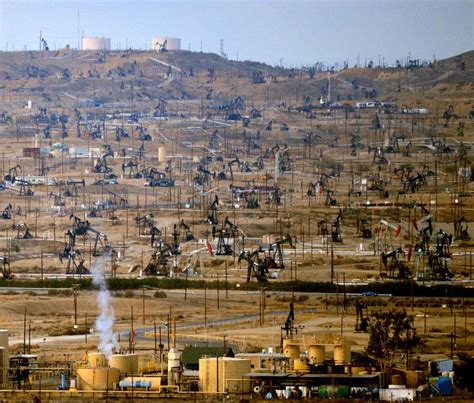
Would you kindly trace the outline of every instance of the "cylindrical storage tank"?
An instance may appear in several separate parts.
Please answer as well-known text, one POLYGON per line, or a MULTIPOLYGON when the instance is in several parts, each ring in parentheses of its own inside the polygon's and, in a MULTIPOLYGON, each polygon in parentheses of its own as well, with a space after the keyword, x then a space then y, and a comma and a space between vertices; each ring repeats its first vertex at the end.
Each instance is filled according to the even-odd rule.
POLYGON ((123 375, 137 373, 132 370, 132 356, 130 355, 116 354, 110 356, 109 361, 109 367, 119 369, 121 375, 123 375))
POLYGON ((175 368, 180 368, 181 362, 181 352, 176 348, 172 348, 169 350, 168 357, 168 371, 170 371, 175 368))
POLYGON ((158 161, 161 162, 165 162, 166 160, 166 147, 159 147, 158 150, 158 161))
POLYGON ((9 343, 8 340, 9 335, 8 330, 2 329, 0 329, 0 347, 8 348, 9 343))
POLYGON ((181 38, 177 38, 161 36, 162 37, 156 37, 152 38, 152 49, 155 50, 160 50, 160 48, 164 46, 166 50, 174 51, 179 50, 181 50, 181 38))
POLYGON ((423 379, 423 372, 421 371, 409 371, 407 372, 406 373, 406 384, 407 388, 417 388, 421 383, 423 379))
POLYGON ((161 382, 161 377, 156 376, 152 377, 152 376, 148 377, 142 376, 144 377, 127 377, 123 379, 119 382, 119 387, 122 388, 127 389, 132 387, 132 379, 133 381, 133 388, 145 388, 151 391, 156 391, 160 390, 161 382))
POLYGON ((293 343, 288 343, 284 348, 283 352, 284 356, 292 359, 296 359, 300 357, 300 348, 299 344, 293 343))
POLYGON ((393 374, 391 377, 391 385, 404 385, 403 376, 399 374, 393 374))
POLYGON ((120 377, 120 371, 115 368, 81 368, 77 370, 77 390, 109 390, 113 389, 114 385, 119 381, 120 377))
POLYGON ((225 357, 223 360, 223 388, 219 390, 222 392, 226 390, 230 393, 248 393, 250 390, 250 384, 248 380, 247 381, 243 380, 243 375, 247 374, 251 372, 251 361, 248 359, 242 359, 225 357))
POLYGON ((309 368, 307 363, 305 359, 297 358, 295 360, 294 358, 293 367, 294 371, 301 372, 305 372, 309 371, 309 368))
POLYGON ((249 359, 233 358, 226 357, 218 358, 203 358, 199 359, 199 390, 208 393, 224 392, 226 389, 232 393, 237 393, 242 392, 246 393, 250 391, 250 384, 248 380, 243 379, 243 375, 251 372, 251 363, 249 359))
POLYGON ((0 384, 5 384, 7 379, 8 367, 8 352, 7 348, 3 347, 0 347, 0 384))
POLYGON ((266 234, 262 236, 262 242, 265 244, 270 244, 274 242, 275 242, 275 236, 271 234, 266 234))
POLYGON ((345 343, 343 344, 334 346, 334 361, 336 365, 342 365, 350 363, 351 359, 351 348, 350 344, 345 343))
POLYGON ((316 365, 323 364, 325 360, 325 345, 310 345, 308 349, 308 353, 309 361, 311 364, 316 365))
POLYGON ((132 373, 135 374, 139 373, 139 355, 135 354, 129 354, 129 355, 131 358, 132 373))
POLYGON ((100 368, 107 367, 107 360, 105 354, 97 352, 92 352, 88 354, 88 359, 89 367, 92 368, 100 368))
POLYGON ((110 38, 98 37, 83 37, 82 40, 82 50, 111 50, 111 42, 110 38))

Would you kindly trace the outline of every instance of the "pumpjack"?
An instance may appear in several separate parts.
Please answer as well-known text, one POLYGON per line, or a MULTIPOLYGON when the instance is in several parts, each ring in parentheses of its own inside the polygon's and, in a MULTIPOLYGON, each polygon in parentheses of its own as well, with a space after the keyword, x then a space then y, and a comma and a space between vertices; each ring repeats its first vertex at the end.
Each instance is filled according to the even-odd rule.
POLYGON ((464 241, 469 241, 471 238, 468 231, 468 223, 464 216, 463 216, 458 219, 454 221, 454 230, 455 236, 454 234, 455 239, 458 239, 464 241))
POLYGON ((248 265, 247 272, 247 277, 246 281, 249 282, 253 276, 258 282, 269 282, 267 277, 268 273, 268 268, 264 264, 263 260, 259 257, 259 253, 264 252, 260 247, 252 252, 248 251, 246 253, 243 249, 240 254, 238 260, 239 264, 243 260, 247 261, 248 265))
POLYGON ((10 204, 3 210, 2 214, 2 218, 5 219, 11 219, 12 217, 12 212, 13 208, 11 204, 10 204))
POLYGON ((232 255, 233 253, 231 242, 235 237, 235 233, 237 229, 236 225, 231 222, 227 216, 224 222, 223 228, 216 231, 216 233, 218 240, 216 251, 216 255, 232 255))
POLYGON ((142 174, 139 172, 138 168, 138 164, 137 157, 132 157, 127 163, 123 163, 122 166, 122 171, 125 175, 127 168, 128 170, 128 178, 132 178, 136 179, 138 178, 142 178, 142 174))
POLYGON ((195 238, 191 231, 190 227, 185 223, 183 219, 180 222, 180 228, 184 230, 184 241, 186 242, 194 240, 195 238))
POLYGON ((173 242, 170 246, 170 251, 173 256, 175 256, 181 254, 180 244, 179 240, 180 234, 178 226, 175 223, 173 226, 172 238, 173 236, 173 242))
POLYGON ((337 206, 338 205, 338 201, 337 200, 334 196, 335 192, 329 189, 327 189, 326 194, 326 198, 325 205, 333 206, 337 206))
POLYGON ((70 219, 74 219, 73 227, 71 232, 76 236, 87 235, 89 232, 95 235, 94 245, 93 250, 93 256, 100 256, 106 250, 111 249, 108 240, 107 235, 98 231, 91 227, 90 221, 83 221, 78 217, 71 213, 70 219))
POLYGON ((20 188, 18 192, 19 192, 20 196, 33 196, 34 194, 33 190, 31 188, 31 184, 28 182, 24 180, 21 180, 17 178, 15 180, 16 185, 17 184, 19 184, 20 188))
POLYGON ((396 248, 390 252, 381 254, 382 261, 385 268, 387 277, 392 278, 403 279, 407 279, 411 274, 410 268, 406 265, 402 258, 405 254, 402 248, 396 248))
POLYGON ((68 230, 66 234, 68 236, 68 240, 65 243, 64 249, 59 255, 59 259, 62 264, 64 259, 68 259, 67 260, 66 274, 90 274, 90 272, 84 265, 85 259, 84 255, 82 251, 75 250, 75 246, 76 236, 72 230, 68 230), (74 273, 72 273, 71 266, 74 268, 74 273))
POLYGON ((216 225, 218 224, 217 213, 217 208, 219 201, 219 199, 217 195, 216 195, 214 200, 209 209, 207 219, 208 223, 212 225, 216 225))
POLYGON ((256 193, 257 192, 252 191, 246 196, 247 200, 247 208, 252 209, 260 208, 259 207, 260 205, 259 204, 258 197, 256 193))
POLYGON ((15 239, 29 239, 33 238, 33 236, 30 231, 28 225, 25 223, 18 223, 12 225, 12 229, 17 231, 17 235, 16 235, 15 239))
POLYGON ((4 177, 4 180, 9 182, 14 183, 15 181, 15 179, 18 175, 18 169, 21 169, 21 167, 18 163, 17 165, 9 169, 9 173, 4 177))
POLYGON ((368 319, 366 313, 365 313, 367 306, 366 304, 358 299, 355 304, 356 306, 356 318, 355 331, 358 332, 367 332, 368 328, 368 319))
POLYGON ((145 216, 139 217, 135 217, 135 221, 139 229, 139 235, 150 235, 151 231, 154 226, 154 216, 151 212, 150 214, 146 214, 145 216))
POLYGON ((327 236, 329 233, 326 219, 321 219, 323 220, 318 221, 317 226, 317 233, 318 235, 327 236))
POLYGON ((64 197, 78 197, 78 193, 77 186, 80 185, 85 188, 85 180, 83 179, 79 181, 75 181, 70 179, 66 182, 66 188, 63 193, 64 197))
POLYGON ((440 229, 436 235, 436 245, 435 254, 440 257, 445 258, 451 258, 450 247, 453 238, 452 235, 448 235, 445 231, 441 230, 440 229))
POLYGON ((86 220, 86 221, 81 220, 81 219, 73 214, 71 214, 69 219, 74 219, 73 227, 72 231, 74 235, 86 235, 87 232, 90 227, 90 222, 86 220))
POLYGON ((12 272, 10 268, 10 264, 9 259, 5 256, 1 258, 2 260, 2 278, 5 280, 12 280, 15 276, 13 272, 12 272))
POLYGON ((283 341, 284 339, 283 332, 285 332, 285 338, 287 339, 291 339, 294 333, 297 333, 297 329, 295 328, 293 323, 295 319, 294 307, 294 303, 292 302, 291 301, 289 312, 284 324, 285 325, 281 327, 281 334, 280 347, 283 348, 283 341))
POLYGON ((108 166, 107 159, 110 155, 109 153, 106 153, 95 162, 94 169, 93 168, 94 173, 110 173, 114 170, 108 166))
POLYGON ((278 269, 283 270, 285 267, 283 256, 283 251, 281 245, 287 243, 288 243, 292 249, 293 245, 291 236, 287 235, 286 237, 282 239, 272 243, 269 246, 269 255, 265 258, 264 262, 268 270, 269 269, 278 269))
POLYGON ((336 218, 333 223, 332 230, 332 234, 331 234, 333 243, 334 242, 341 243, 342 241, 341 224, 342 218, 342 214, 340 211, 338 215, 336 218))
POLYGON ((368 220, 364 218, 361 218, 357 220, 357 227, 358 237, 359 237, 367 239, 371 239, 372 237, 372 233, 368 220))
POLYGON ((53 207, 64 207, 66 203, 64 197, 60 194, 62 193, 54 193, 50 192, 49 195, 50 199, 52 196, 54 199, 53 207))
POLYGON ((172 256, 170 246, 163 243, 159 243, 157 247, 155 247, 149 262, 144 270, 144 274, 148 276, 169 276, 169 272, 168 263, 170 257, 172 256))

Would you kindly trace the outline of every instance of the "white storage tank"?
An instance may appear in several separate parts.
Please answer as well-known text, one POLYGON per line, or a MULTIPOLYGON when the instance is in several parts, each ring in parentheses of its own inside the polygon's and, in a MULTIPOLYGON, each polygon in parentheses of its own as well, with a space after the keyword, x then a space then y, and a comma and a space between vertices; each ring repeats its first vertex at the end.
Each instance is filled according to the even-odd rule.
POLYGON ((158 150, 158 161, 161 162, 165 162, 166 160, 166 147, 159 147, 158 150))
POLYGON ((111 50, 111 40, 110 38, 98 37, 83 37, 82 40, 82 50, 111 50))
POLYGON ((160 50, 160 47, 164 46, 166 49, 172 51, 181 50, 181 38, 177 38, 162 36, 158 37, 153 37, 152 40, 152 49, 155 50, 160 50))

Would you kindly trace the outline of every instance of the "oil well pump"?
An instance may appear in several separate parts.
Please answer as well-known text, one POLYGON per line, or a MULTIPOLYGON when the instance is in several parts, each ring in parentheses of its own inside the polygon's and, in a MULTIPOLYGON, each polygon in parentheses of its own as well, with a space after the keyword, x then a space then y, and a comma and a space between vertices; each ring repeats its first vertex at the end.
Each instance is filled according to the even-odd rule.
POLYGON ((341 220, 342 222, 342 212, 340 211, 333 223, 332 228, 331 239, 332 237, 332 242, 342 243, 341 220))
POLYGON ((25 223, 17 223, 12 225, 12 229, 17 232, 15 238, 16 239, 29 239, 34 238, 29 229, 29 226, 25 223))
POLYGON ((184 230, 183 238, 184 242, 188 242, 194 240, 195 238, 192 232, 190 227, 184 221, 184 219, 181 219, 179 226, 180 226, 180 229, 184 230))
POLYGON ((17 165, 9 169, 9 173, 4 177, 4 180, 9 182, 14 183, 15 181, 15 179, 18 175, 18 170, 21 170, 21 167, 18 163, 17 165))
POLYGON ((13 208, 11 204, 8 204, 4 209, 2 213, 2 218, 5 219, 11 219, 12 217, 12 212, 13 208))
POLYGON ((77 181, 70 179, 66 181, 66 187, 63 192, 64 197, 77 197, 79 196, 78 191, 78 186, 85 187, 85 181, 84 179, 77 181))
POLYGON ((358 218, 357 221, 357 229, 358 237, 366 239, 371 239, 372 237, 372 233, 369 222, 366 218, 358 218))
POLYGON ((237 230, 237 226, 233 223, 226 217, 223 224, 222 228, 221 228, 214 232, 218 239, 216 250, 216 255, 233 255, 233 250, 232 243, 235 239, 236 234, 237 230))
POLYGON ((83 252, 75 249, 76 239, 76 235, 73 231, 69 230, 65 233, 68 238, 65 243, 64 249, 59 255, 59 259, 62 264, 65 259, 67 260, 66 274, 90 274, 90 271, 84 266, 85 258, 83 252))
POLYGON ((238 261, 239 263, 243 260, 247 261, 247 274, 246 281, 250 282, 251 278, 255 278, 259 282, 268 282, 268 269, 265 265, 263 261, 258 254, 263 252, 263 248, 258 248, 253 251, 247 251, 242 250, 239 256, 238 261))
POLYGON ((458 239, 462 241, 469 241, 471 238, 468 231, 468 223, 465 217, 461 215, 461 217, 455 220, 454 223, 454 238, 458 240, 458 239))
POLYGON ((95 236, 93 250, 93 256, 98 256, 102 255, 104 251, 111 249, 111 247, 108 241, 107 235, 91 227, 90 221, 84 221, 79 218, 73 214, 71 214, 69 219, 74 219, 72 230, 71 232, 76 236, 86 236, 89 232, 95 236))
POLYGON ((270 244, 269 245, 269 251, 267 256, 265 257, 264 264, 266 266, 267 270, 271 269, 275 269, 282 270, 285 268, 282 245, 287 243, 292 249, 293 247, 292 239, 290 235, 285 235, 287 236, 270 244))
POLYGON ((159 239, 156 238, 161 235, 161 230, 155 226, 154 221, 154 217, 151 213, 141 217, 136 217, 135 220, 139 230, 139 235, 151 236, 151 247, 155 246, 155 242, 159 239))
POLYGON ((382 263, 386 271, 385 275, 389 278, 402 279, 407 279, 411 274, 411 270, 407 265, 404 260, 405 253, 402 248, 396 248, 389 252, 381 254, 382 263))
POLYGON ((160 240, 155 247, 153 251, 149 262, 144 270, 144 275, 149 276, 163 276, 170 277, 169 263, 169 259, 173 256, 173 253, 171 245, 167 244, 160 240))
POLYGON ((355 303, 356 311, 356 316, 355 331, 358 332, 367 332, 368 328, 368 318, 366 312, 367 306, 364 302, 359 299, 357 299, 355 303))
POLYGON ((207 218, 207 222, 211 225, 218 225, 217 210, 219 199, 217 195, 216 194, 214 200, 211 204, 209 208, 207 218))
POLYGON ((2 278, 5 280, 10 280, 14 279, 15 275, 11 270, 10 266, 10 262, 8 258, 5 256, 1 258, 0 258, 2 262, 2 278))

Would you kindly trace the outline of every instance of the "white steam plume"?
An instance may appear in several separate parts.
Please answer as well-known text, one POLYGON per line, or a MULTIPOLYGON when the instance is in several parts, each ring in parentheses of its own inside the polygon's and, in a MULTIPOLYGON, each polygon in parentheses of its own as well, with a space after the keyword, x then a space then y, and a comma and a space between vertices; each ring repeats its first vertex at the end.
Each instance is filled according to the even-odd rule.
POLYGON ((111 301, 111 296, 104 277, 107 260, 107 255, 103 255, 95 260, 91 267, 91 272, 93 279, 93 284, 99 287, 99 292, 97 297, 99 310, 99 314, 95 322, 95 326, 99 336, 99 344, 98 348, 100 352, 104 354, 108 357, 115 351, 119 351, 119 345, 113 332, 113 326, 115 318, 114 310, 111 301))

